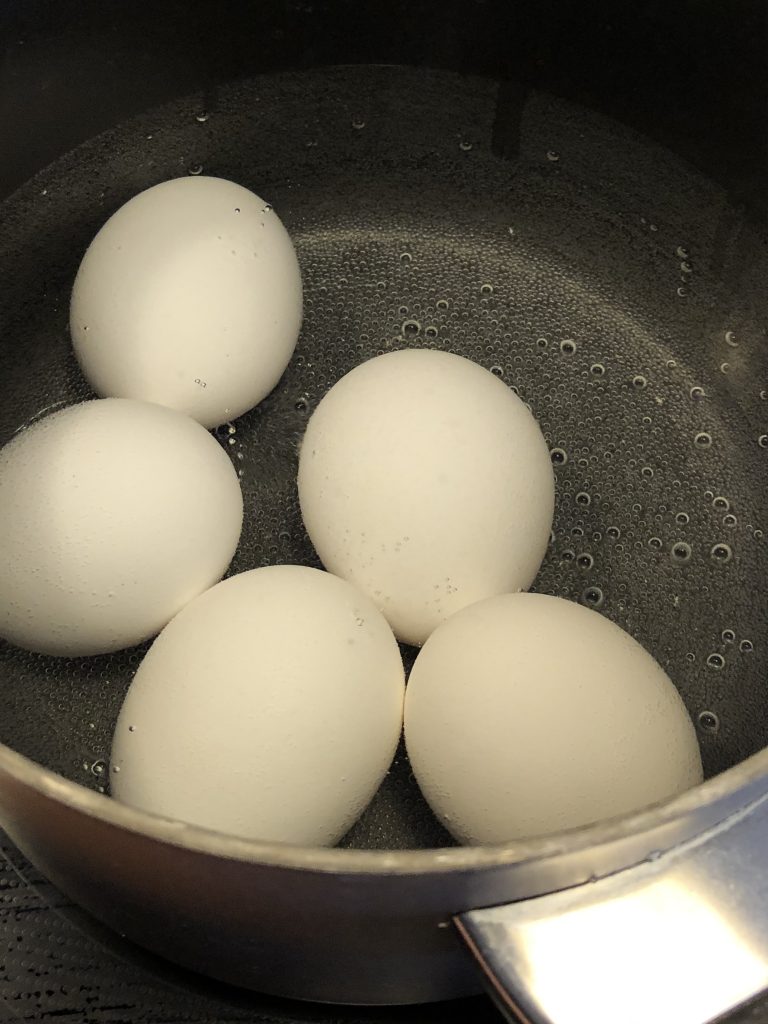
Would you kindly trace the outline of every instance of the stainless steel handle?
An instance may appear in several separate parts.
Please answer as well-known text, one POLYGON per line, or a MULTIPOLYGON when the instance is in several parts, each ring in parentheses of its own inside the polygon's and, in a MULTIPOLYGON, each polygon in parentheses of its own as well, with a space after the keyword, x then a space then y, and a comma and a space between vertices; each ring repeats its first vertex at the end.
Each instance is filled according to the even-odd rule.
POLYGON ((484 972, 493 997, 510 1019, 538 1024, 706 1024, 768 989, 768 797, 761 797, 709 831, 664 854, 586 885, 517 903, 458 914, 454 922, 484 972))

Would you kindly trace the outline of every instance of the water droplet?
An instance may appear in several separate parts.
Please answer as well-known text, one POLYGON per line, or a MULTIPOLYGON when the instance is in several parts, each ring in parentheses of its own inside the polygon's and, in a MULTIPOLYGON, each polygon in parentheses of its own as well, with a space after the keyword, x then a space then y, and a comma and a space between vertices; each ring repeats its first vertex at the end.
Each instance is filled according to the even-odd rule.
POLYGON ((565 549, 561 554, 561 560, 565 562, 571 562, 575 560, 576 556, 575 552, 571 549, 565 549))
POLYGON ((738 347, 738 340, 736 335, 733 330, 727 330, 724 336, 727 344, 732 347, 738 347))
POLYGON ((718 716, 713 711, 705 710, 700 712, 697 718, 698 724, 702 731, 712 734, 715 734, 719 731, 720 723, 718 716))
POLYGON ((652 467, 648 466, 644 466, 641 471, 643 477, 647 479, 651 479, 654 475, 654 471, 652 467))
POLYGON ((650 223, 649 226, 649 230, 653 232, 657 232, 658 231, 658 227, 655 223, 650 223))
POLYGON ((586 507, 591 505, 591 496, 586 492, 583 491, 576 494, 576 502, 581 505, 586 507))
POLYGON ((688 259, 689 255, 689 251, 683 246, 678 246, 675 251, 675 255, 680 259, 688 259))
POLYGON ((304 413, 308 412, 309 406, 309 402, 308 397, 305 395, 300 397, 294 402, 294 407, 297 412, 304 413))
POLYGON ((414 338, 420 333, 421 325, 419 321, 412 319, 408 319, 402 325, 401 330, 404 337, 408 339, 414 338))
POLYGON ((188 174, 192 176, 197 176, 202 174, 203 170, 202 164, 191 164, 188 169, 188 174))
POLYGON ((472 150, 473 146, 472 142, 468 140, 461 140, 459 143, 459 149, 464 152, 468 152, 472 150))
POLYGON ((735 632, 731 629, 724 629, 721 634, 722 640, 726 643, 734 643, 736 636, 735 632))
POLYGON ((594 363, 590 368, 590 372, 595 376, 603 376, 605 373, 605 366, 601 363, 594 363))
POLYGON ((490 372, 495 376, 500 378, 504 376, 504 372, 503 368, 499 365, 495 365, 490 368, 490 372))
POLYGON ((426 327, 425 332, 425 336, 430 338, 434 338, 438 336, 438 327, 431 325, 426 327))
POLYGON ((119 768, 121 767, 116 765, 112 767, 113 774, 114 773, 119 773, 121 769, 119 768))
POLYGON ((412 255, 408 252, 404 252, 400 254, 400 262, 404 265, 412 263, 412 255))
POLYGON ((726 374, 730 371, 730 363, 726 362, 721 363, 719 368, 721 373, 726 374))
POLYGON ((102 777, 106 771, 106 762, 102 759, 94 761, 91 765, 90 770, 93 775, 97 777, 102 777))
POLYGON ((690 662, 694 662, 695 660, 695 654, 692 652, 688 652, 686 655, 686 659, 690 662))
POLYGON ((551 162, 558 162, 560 159, 560 155, 557 151, 549 150, 546 154, 547 160, 551 162))
POLYGON ((723 524, 727 527, 734 527, 737 523, 737 518, 733 513, 723 516, 723 524))
POLYGON ((695 400, 699 400, 705 397, 705 392, 703 388, 699 386, 695 386, 690 389, 690 397, 695 400))
POLYGON ((768 434, 763 434, 758 437, 758 445, 762 448, 768 447, 768 434))
POLYGON ((680 285, 676 290, 676 294, 680 297, 685 297, 688 293, 688 289, 684 286, 680 285))
POLYGON ((596 609, 601 607, 604 602, 604 596, 603 591, 598 587, 592 586, 585 589, 582 593, 581 598, 581 602, 588 606, 596 609))
POLYGON ((725 658, 720 654, 715 652, 710 654, 707 658, 706 663, 709 668, 716 670, 721 670, 725 665, 725 658))
POLYGON ((447 309, 449 305, 448 300, 444 299, 437 300, 436 307, 438 309, 443 310, 447 309))
POLYGON ((204 123, 208 121, 209 117, 209 113, 206 111, 200 111, 195 117, 196 121, 200 123, 204 123))
POLYGON ((586 571, 590 570, 594 564, 594 559, 592 555, 586 552, 583 552, 578 555, 576 560, 579 568, 586 571))
POLYGON ((725 512, 729 511, 730 507, 729 500, 723 496, 719 495, 712 498, 712 504, 715 509, 725 512))
POLYGON ((128 729, 130 733, 131 732, 135 732, 135 726, 133 725, 129 725, 128 729))
POLYGON ((573 339, 564 339, 560 344, 560 349, 563 354, 570 355, 575 353, 576 349, 576 344, 573 339))
POLYGON ((768 390, 764 389, 763 389, 759 392, 759 396, 760 400, 764 401, 768 399, 768 390))
POLYGON ((690 545, 685 542, 679 541, 672 546, 671 553, 673 560, 679 563, 688 562, 692 555, 692 549, 690 545))
POLYGON ((351 124, 353 129, 358 130, 362 130, 366 124, 365 120, 360 117, 357 117, 352 120, 351 124))
POLYGON ((273 211, 273 207, 271 204, 267 203, 262 209, 262 213, 265 214, 271 213, 273 211))
POLYGON ((648 543, 650 547, 656 550, 661 550, 663 546, 662 539, 657 536, 653 536, 649 538, 648 543))
POLYGON ((637 374, 633 377, 632 381, 632 385, 638 389, 642 389, 646 387, 647 383, 647 379, 642 375, 637 374))
POLYGON ((709 448, 712 443, 712 438, 710 434, 706 432, 701 432, 694 436, 694 443, 697 447, 702 449, 709 448))
POLYGON ((675 518, 677 523, 681 525, 687 525, 690 521, 689 517, 687 513, 680 511, 682 512, 678 512, 675 518))
POLYGON ((606 530, 606 535, 610 538, 615 540, 621 537, 621 533, 620 528, 615 526, 609 526, 606 530))
POLYGON ((493 294, 494 289, 492 284, 488 283, 481 284, 480 290, 481 294, 487 296, 493 294))
POLYGON ((554 465, 563 465, 567 463, 568 459, 568 453, 563 449, 558 447, 552 449, 550 452, 550 456, 551 460, 554 465))
POLYGON ((733 552, 729 545, 722 543, 718 543, 712 547, 710 554, 713 559, 718 562, 724 564, 731 560, 733 552))
POLYGON ((743 639, 739 645, 739 649, 741 653, 751 653, 754 649, 753 645, 751 641, 747 639, 743 639))

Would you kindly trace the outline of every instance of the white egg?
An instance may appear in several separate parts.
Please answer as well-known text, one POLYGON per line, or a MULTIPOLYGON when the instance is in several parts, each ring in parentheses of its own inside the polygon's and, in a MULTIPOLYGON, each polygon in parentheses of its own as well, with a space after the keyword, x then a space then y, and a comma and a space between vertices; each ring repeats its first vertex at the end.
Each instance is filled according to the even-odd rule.
POLYGON ((302 319, 302 285, 293 244, 278 217, 264 200, 237 184, 222 179, 199 176, 165 181, 137 195, 110 217, 89 246, 75 280, 70 309, 70 328, 75 352, 85 376, 99 395, 133 398, 170 406, 210 428, 237 417, 260 402, 276 386, 294 351, 302 319))
POLYGON ((130 400, 103 399, 72 406, 51 415, 19 433, 0 453, 0 636, 23 648, 46 654, 72 656, 101 654, 130 646, 157 634, 183 606, 222 578, 235 551, 242 527, 243 503, 237 475, 225 451, 199 423, 164 407, 130 400))
POLYGON ((515 393, 491 373, 463 357, 432 350, 402 350, 373 359, 353 369, 326 394, 311 417, 301 448, 298 483, 302 514, 309 535, 325 567, 370 594, 401 640, 420 645, 443 620, 463 607, 491 595, 530 587, 547 548, 554 507, 554 481, 547 445, 532 414, 515 393))
POLYGON ((635 811, 678 794, 702 781, 702 766, 694 728, 675 686, 651 656, 629 635, 596 612, 560 598, 530 594, 498 596, 465 609, 436 630, 417 657, 408 685, 405 710, 405 735, 408 754, 419 785, 435 813, 460 842, 494 843, 547 834, 635 811))
POLYGON ((282 565, 256 569, 227 579, 186 607, 156 640, 132 681, 117 723, 112 752, 111 793, 120 800, 144 810, 241 837, 313 845, 332 844, 342 836, 371 799, 391 764, 401 732, 405 674, 395 638, 375 606, 346 582, 318 570, 300 566, 282 565))

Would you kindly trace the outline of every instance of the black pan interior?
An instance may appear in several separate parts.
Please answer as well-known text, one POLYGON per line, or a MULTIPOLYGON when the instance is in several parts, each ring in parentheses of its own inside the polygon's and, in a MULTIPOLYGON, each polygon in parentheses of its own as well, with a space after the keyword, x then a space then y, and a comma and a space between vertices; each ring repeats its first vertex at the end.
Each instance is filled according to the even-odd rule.
MULTIPOLYGON (((234 179, 271 201, 295 240, 305 282, 305 321, 297 352, 278 388, 260 406, 218 434, 241 474, 248 523, 231 572, 277 562, 319 563, 303 530, 295 490, 297 446, 312 408, 333 382, 361 360, 401 346, 435 347, 464 354, 496 372, 528 402, 546 434, 556 463, 557 505, 552 542, 534 589, 589 603, 637 637, 669 671, 698 726, 706 774, 712 776, 764 746, 768 738, 766 605, 768 417, 767 246, 721 189, 673 155, 619 124, 544 94, 449 73, 389 67, 353 67, 260 77, 172 103, 97 137, 47 168, 0 206, 0 380, 0 444, 48 409, 92 397, 71 356, 67 327, 68 296, 81 255, 103 220, 136 192, 166 178, 198 172, 234 179)), ((111 733, 122 699, 145 647, 108 657, 68 661, 29 655, 0 642, 1 741, 84 786, 107 789, 111 733)), ((446 845, 453 842, 425 808, 402 751, 374 802, 344 844, 372 848, 446 845)))

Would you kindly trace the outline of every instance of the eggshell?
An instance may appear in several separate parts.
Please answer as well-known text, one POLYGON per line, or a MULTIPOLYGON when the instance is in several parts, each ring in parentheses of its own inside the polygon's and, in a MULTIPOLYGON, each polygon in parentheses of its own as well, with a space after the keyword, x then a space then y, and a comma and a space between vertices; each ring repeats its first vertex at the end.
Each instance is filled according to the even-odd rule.
POLYGON ((436 814, 457 839, 465 843, 495 843, 552 833, 635 811, 673 796, 702 781, 702 766, 695 731, 678 691, 659 665, 631 636, 597 612, 559 598, 534 594, 498 595, 462 611, 436 630, 418 655, 408 683, 405 713, 405 736, 409 758, 420 787, 436 814))
POLYGON ((0 454, 0 636, 28 650, 55 655, 95 655, 134 645, 157 634, 184 605, 222 578, 236 549, 242 525, 243 501, 236 472, 222 447, 197 422, 162 406, 124 399, 102 399, 71 406, 44 418, 17 435, 0 454))
POLYGON ((293 245, 277 215, 263 199, 232 181, 195 175, 163 182, 133 197, 110 217, 90 244, 77 273, 71 300, 70 329, 75 352, 84 374, 99 395, 133 398, 168 405, 210 428, 235 418, 257 404, 275 387, 293 354, 302 320, 301 277, 293 245))
POLYGON ((185 608, 157 638, 132 682, 119 717, 113 743, 111 784, 114 797, 151 812, 242 837, 310 845, 330 845, 340 838, 372 798, 391 762, 401 733, 405 672, 391 628, 372 603, 349 584, 320 570, 281 564, 257 569, 227 579, 185 608))
POLYGON ((510 388, 487 370, 463 357, 433 350, 403 350, 377 357, 355 368, 330 389, 311 416, 301 448, 298 481, 301 509, 306 529, 325 567, 367 592, 388 619, 400 640, 421 645, 439 624, 461 608, 494 594, 528 588, 535 578, 547 547, 554 510, 554 477, 547 446, 532 413, 510 388))

